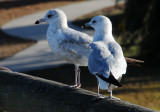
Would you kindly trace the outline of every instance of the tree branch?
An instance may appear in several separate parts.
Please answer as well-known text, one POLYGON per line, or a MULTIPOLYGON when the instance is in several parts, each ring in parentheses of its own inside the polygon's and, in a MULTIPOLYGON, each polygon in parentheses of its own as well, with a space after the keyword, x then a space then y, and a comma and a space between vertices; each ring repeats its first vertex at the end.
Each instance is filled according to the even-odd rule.
POLYGON ((137 66, 139 67, 143 65, 144 63, 144 61, 131 58, 129 58, 125 57, 125 59, 128 65, 137 66))

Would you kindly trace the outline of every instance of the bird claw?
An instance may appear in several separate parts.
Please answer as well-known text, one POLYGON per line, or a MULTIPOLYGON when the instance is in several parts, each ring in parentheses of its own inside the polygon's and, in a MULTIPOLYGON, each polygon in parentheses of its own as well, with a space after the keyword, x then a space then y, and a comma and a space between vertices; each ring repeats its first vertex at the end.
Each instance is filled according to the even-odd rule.
POLYGON ((76 84, 69 87, 73 88, 80 88, 81 86, 81 84, 76 84))
POLYGON ((93 101, 97 101, 103 99, 105 97, 103 97, 99 95, 97 96, 96 97, 91 100, 93 101))
POLYGON ((76 86, 78 85, 72 85, 68 87, 74 88, 78 87, 76 86))
POLYGON ((110 99, 114 99, 119 100, 121 99, 113 96, 106 96, 105 98, 110 99))
POLYGON ((5 67, 0 66, 0 71, 5 70, 10 72, 11 70, 5 67))
POLYGON ((81 84, 78 84, 76 88, 81 88, 81 84))

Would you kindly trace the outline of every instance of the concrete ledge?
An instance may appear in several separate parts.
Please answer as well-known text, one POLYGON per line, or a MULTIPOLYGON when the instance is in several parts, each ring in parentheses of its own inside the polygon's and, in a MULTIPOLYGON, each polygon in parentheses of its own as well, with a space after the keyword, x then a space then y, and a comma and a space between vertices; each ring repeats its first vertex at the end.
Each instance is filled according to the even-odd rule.
POLYGON ((9 112, 156 112, 156 111, 140 106, 126 102, 120 100, 106 99, 102 99, 98 101, 92 101, 92 100, 96 95, 96 93, 92 92, 82 89, 73 89, 68 87, 68 85, 35 77, 20 73, 14 72, 4 71, 0 71, 0 110, 5 110, 9 112))

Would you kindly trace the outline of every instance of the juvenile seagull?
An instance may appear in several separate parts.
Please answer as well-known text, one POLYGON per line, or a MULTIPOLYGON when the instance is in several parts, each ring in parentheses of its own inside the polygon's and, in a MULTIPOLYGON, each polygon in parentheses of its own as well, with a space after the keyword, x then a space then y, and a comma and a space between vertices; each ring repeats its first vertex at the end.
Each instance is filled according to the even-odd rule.
POLYGON ((86 26, 90 26, 94 28, 95 29, 95 33, 93 38, 93 42, 90 44, 91 48, 91 49, 88 62, 88 67, 90 72, 95 75, 98 80, 98 93, 97 98, 100 98, 99 92, 99 88, 105 90, 107 89, 110 94, 110 98, 113 98, 112 93, 113 88, 117 87, 116 86, 120 87, 121 86, 120 83, 119 83, 122 77, 122 75, 126 73, 126 69, 127 65, 124 57, 122 49, 119 44, 115 41, 113 36, 112 35, 112 24, 108 17, 102 16, 97 16, 93 18, 92 19, 90 22, 85 24, 86 26))
POLYGON ((67 23, 67 19, 66 16, 62 10, 56 9, 50 9, 43 18, 36 21, 35 24, 38 24, 44 22, 50 23, 47 31, 47 37, 48 43, 54 54, 75 65, 75 84, 71 87, 79 87, 81 86, 80 79, 80 71, 79 66, 88 66, 88 60, 90 48, 89 45, 92 41, 92 37, 91 37, 86 34, 72 29, 68 27, 67 23))

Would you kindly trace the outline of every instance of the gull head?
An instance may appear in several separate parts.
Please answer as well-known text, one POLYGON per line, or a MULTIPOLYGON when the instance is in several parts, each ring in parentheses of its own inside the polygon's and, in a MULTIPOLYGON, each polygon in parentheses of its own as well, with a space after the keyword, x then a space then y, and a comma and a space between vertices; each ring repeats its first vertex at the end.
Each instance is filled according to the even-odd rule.
POLYGON ((112 26, 111 22, 109 18, 101 15, 97 16, 96 16, 92 18, 90 22, 85 24, 86 27, 90 27, 94 28, 94 30, 99 32, 100 30, 100 32, 111 33, 112 31, 112 26))
POLYGON ((35 24, 39 24, 43 22, 48 22, 46 23, 53 24, 51 23, 55 24, 54 23, 64 24, 62 25, 67 24, 67 19, 65 14, 62 10, 58 9, 52 9, 50 10, 46 13, 44 17, 36 21, 35 24))

